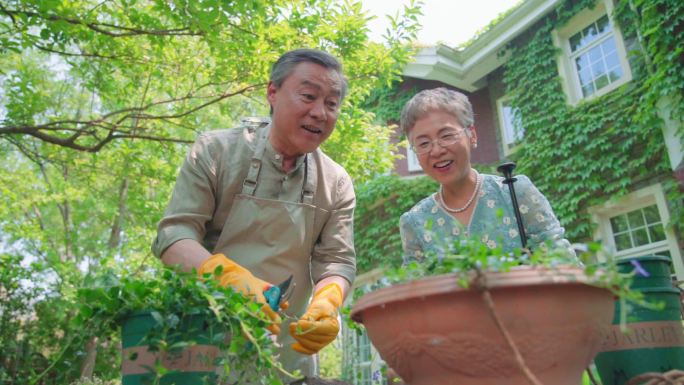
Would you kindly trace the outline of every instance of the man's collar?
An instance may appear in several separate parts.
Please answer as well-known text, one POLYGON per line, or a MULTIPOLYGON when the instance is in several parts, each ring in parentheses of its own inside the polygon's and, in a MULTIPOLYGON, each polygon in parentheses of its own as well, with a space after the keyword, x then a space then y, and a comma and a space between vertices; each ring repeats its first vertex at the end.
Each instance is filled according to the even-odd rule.
MULTIPOLYGON (((277 169, 283 171, 282 163, 283 164, 284 155, 278 152, 272 145, 267 135, 267 141, 264 156, 268 159, 273 162, 277 169)), ((288 173, 293 172, 300 168, 306 158, 305 155, 302 155, 297 157, 295 161, 295 165, 288 173)), ((270 125, 266 128, 270 130, 270 125)), ((268 132, 265 133, 268 135, 268 132)))

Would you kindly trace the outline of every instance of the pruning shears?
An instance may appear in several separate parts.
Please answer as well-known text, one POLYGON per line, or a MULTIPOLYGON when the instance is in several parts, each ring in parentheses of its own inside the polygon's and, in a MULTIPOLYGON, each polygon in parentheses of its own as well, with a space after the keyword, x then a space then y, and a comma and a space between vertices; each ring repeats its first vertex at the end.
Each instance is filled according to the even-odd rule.
MULTIPOLYGON (((264 297, 272 310, 276 312, 280 311, 280 305, 291 297, 295 284, 292 280, 293 280, 293 275, 291 275, 285 280, 277 285, 272 286, 263 292, 264 297)), ((248 351, 252 349, 254 345, 248 341, 246 347, 248 351)), ((272 337, 275 342, 275 336, 272 336, 272 337)))
POLYGON ((277 285, 272 286, 263 293, 266 300, 269 305, 273 311, 279 312, 280 306, 283 302, 288 300, 291 296, 293 292, 295 285, 292 281, 293 279, 293 275, 291 275, 285 280, 277 285))

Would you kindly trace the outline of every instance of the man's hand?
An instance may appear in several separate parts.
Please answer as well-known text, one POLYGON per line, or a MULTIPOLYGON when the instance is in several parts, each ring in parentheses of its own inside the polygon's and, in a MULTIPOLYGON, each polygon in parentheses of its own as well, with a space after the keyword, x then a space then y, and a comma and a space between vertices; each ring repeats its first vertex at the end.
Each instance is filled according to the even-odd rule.
POLYGON ((303 354, 314 354, 334 340, 337 336, 339 331, 338 310, 342 303, 343 296, 341 287, 336 283, 330 283, 319 290, 315 293, 311 303, 303 316, 295 323, 290 324, 290 333, 297 342, 291 345, 292 349, 303 354))
POLYGON ((236 291, 252 298, 257 302, 262 304, 261 310, 268 316, 271 321, 266 328, 271 332, 276 335, 280 333, 281 318, 268 304, 264 297, 263 292, 273 285, 256 277, 246 269, 228 258, 223 254, 215 254, 204 261, 200 266, 198 272, 200 276, 209 273, 213 274, 216 268, 220 266, 223 267, 221 275, 217 278, 221 286, 226 287, 231 287, 236 291))

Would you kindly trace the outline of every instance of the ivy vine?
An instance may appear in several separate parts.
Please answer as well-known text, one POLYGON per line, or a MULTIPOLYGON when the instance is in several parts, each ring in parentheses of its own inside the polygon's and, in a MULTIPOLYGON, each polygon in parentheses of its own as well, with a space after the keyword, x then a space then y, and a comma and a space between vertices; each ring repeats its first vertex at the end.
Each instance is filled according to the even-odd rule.
POLYGON ((388 122, 398 122, 401 111, 410 98, 418 92, 415 87, 408 89, 401 89, 401 82, 397 81, 393 81, 388 87, 379 87, 372 89, 362 106, 365 109, 372 111, 375 115, 375 121, 380 124, 384 124, 388 122))
POLYGON ((418 202, 437 189, 437 183, 428 177, 420 177, 409 179, 403 179, 395 175, 387 175, 372 180, 362 185, 356 187, 357 203, 355 214, 355 247, 358 251, 357 268, 361 273, 377 267, 396 267, 402 263, 401 242, 399 231, 399 220, 400 216, 418 202))
MULTIPOLYGON (((566 101, 556 63, 557 49, 551 38, 551 31, 563 25, 581 10, 595 6, 595 0, 562 2, 554 14, 541 21, 533 35, 520 37, 509 45, 510 59, 505 65, 504 82, 511 97, 511 103, 519 109, 526 129, 526 140, 514 157, 519 164, 519 172, 528 174, 552 202, 557 215, 568 231, 568 237, 577 240, 590 239, 592 227, 587 208, 604 202, 607 196, 620 196, 629 192, 632 186, 662 181, 671 202, 682 202, 684 195, 678 188, 665 151, 665 145, 661 129, 663 123, 655 105, 662 96, 671 96, 672 117, 681 120, 683 108, 681 93, 674 97, 671 92, 674 86, 683 87, 684 71, 669 52, 681 52, 682 31, 677 31, 680 40, 656 36, 668 34, 651 30, 656 25, 666 26, 681 25, 684 13, 654 11, 653 2, 626 0, 619 1, 613 16, 620 26, 627 25, 623 30, 627 40, 637 38, 636 34, 652 37, 653 42, 646 42, 645 49, 630 52, 630 64, 634 77, 632 81, 605 95, 570 107, 566 101), (679 73, 668 68, 679 68, 679 73), (639 17, 640 23, 631 23, 639 17)), ((681 231, 684 215, 681 205, 673 204, 671 208, 673 225, 681 231)), ((657 1, 660 7, 684 10, 680 2, 673 0, 657 1)))

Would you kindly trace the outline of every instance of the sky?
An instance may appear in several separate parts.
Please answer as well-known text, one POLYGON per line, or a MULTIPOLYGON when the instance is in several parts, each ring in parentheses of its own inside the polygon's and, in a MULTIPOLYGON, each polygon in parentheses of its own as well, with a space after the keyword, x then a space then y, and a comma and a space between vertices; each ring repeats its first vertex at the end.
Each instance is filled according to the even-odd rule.
MULTIPOLYGON (((471 38, 479 30, 499 15, 517 4, 521 0, 478 0, 474 1, 458 0, 423 0, 422 15, 419 19, 423 29, 418 34, 418 42, 428 45, 433 45, 438 42, 442 42, 450 46, 455 47, 471 38)), ((362 0, 364 10, 378 17, 370 22, 371 33, 370 37, 372 41, 382 41, 382 35, 388 24, 384 15, 393 15, 402 8, 404 4, 408 4, 408 0, 362 0)))

